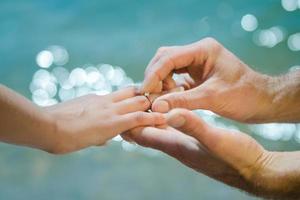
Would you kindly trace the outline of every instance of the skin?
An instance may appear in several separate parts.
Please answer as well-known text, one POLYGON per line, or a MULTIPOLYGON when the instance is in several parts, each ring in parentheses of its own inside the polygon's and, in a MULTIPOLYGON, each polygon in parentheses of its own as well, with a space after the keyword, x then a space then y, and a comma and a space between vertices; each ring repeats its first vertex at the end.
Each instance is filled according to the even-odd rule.
POLYGON ((211 38, 206 38, 195 43, 183 46, 161 47, 148 65, 145 74, 145 78, 140 91, 152 93, 171 89, 182 85, 186 90, 162 95, 154 100, 151 107, 154 112, 167 113, 169 126, 165 127, 146 127, 133 130, 123 135, 126 139, 134 141, 141 145, 158 149, 174 157, 190 167, 213 178, 261 197, 279 199, 297 199, 300 195, 300 152, 277 152, 267 151, 252 138, 241 132, 231 131, 208 126, 198 117, 186 110, 171 111, 175 108, 198 109, 205 109, 210 110, 220 115, 237 121, 249 123, 284 122, 300 122, 300 70, 291 72, 285 75, 274 77, 261 74, 254 71, 218 42, 211 38), (174 81, 173 76, 174 72, 182 77, 182 81, 174 81), (182 125, 174 125, 171 119, 183 120, 182 125))
POLYGON ((125 131, 136 127, 149 125, 151 126, 165 123, 163 116, 158 113, 147 113, 143 111, 150 109, 150 102, 145 96, 138 96, 135 88, 127 88, 104 96, 90 95, 85 96, 69 101, 61 103, 48 107, 39 107, 35 105, 22 96, 0 84, 0 141, 20 145, 41 149, 48 152, 56 154, 63 154, 79 150, 90 146, 101 145, 115 136, 125 131))
POLYGON ((166 116, 168 126, 150 127, 144 127, 136 128, 123 134, 123 138, 129 141, 133 141, 140 145, 156 149, 161 151, 175 158, 187 166, 212 178, 234 187, 241 189, 251 194, 266 198, 277 199, 297 199, 300 194, 300 152, 271 152, 267 151, 251 137, 244 133, 237 131, 223 129, 211 126, 207 124, 192 112, 184 109, 175 109, 164 115, 166 116))
POLYGON ((152 106, 152 110, 158 112, 167 112, 172 109, 177 107, 191 109, 207 109, 225 117, 242 122, 253 123, 278 122, 296 122, 300 121, 300 70, 278 77, 272 77, 260 74, 254 71, 228 50, 215 40, 211 38, 207 38, 194 43, 183 46, 161 47, 148 65, 145 72, 145 78, 141 90, 142 93, 146 92, 153 93, 171 89, 178 86, 185 86, 185 91, 167 94, 160 97, 153 102, 152 106), (172 78, 173 73, 178 73, 183 77, 183 81, 175 82, 172 78))
POLYGON ((170 110, 177 107, 192 109, 209 109, 223 116, 242 122, 295 122, 300 121, 300 72, 295 72, 279 77, 271 77, 255 72, 215 40, 208 38, 190 45, 160 48, 149 64, 145 73, 145 80, 140 92, 154 92, 159 93, 166 90, 170 90, 182 85, 186 90, 163 95, 154 100, 151 108, 154 111, 167 113, 165 117, 158 113, 145 113, 151 106, 149 101, 146 97, 140 96, 132 89, 128 89, 104 96, 90 95, 57 105, 45 108, 37 107, 23 97, 3 86, 0 86, 0 140, 4 142, 33 147, 57 154, 72 152, 93 145, 101 145, 111 138, 120 133, 131 130, 122 136, 127 139, 135 141, 142 145, 158 149, 176 158, 188 166, 213 178, 256 195, 268 198, 289 199, 296 199, 300 194, 299 160, 300 152, 273 152, 267 151, 252 138, 243 133, 221 129, 209 126, 196 116, 187 110, 170 110), (183 74, 184 80, 180 82, 176 81, 171 77, 175 73, 183 74), (164 124, 166 116, 169 125, 158 126, 164 124))

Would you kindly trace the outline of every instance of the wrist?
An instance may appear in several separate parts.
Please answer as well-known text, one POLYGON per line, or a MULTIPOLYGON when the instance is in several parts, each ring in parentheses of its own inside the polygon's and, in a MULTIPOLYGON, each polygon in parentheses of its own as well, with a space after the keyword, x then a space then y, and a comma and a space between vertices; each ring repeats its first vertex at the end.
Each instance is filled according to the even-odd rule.
POLYGON ((47 113, 47 109, 43 109, 44 117, 43 115, 45 127, 44 128, 44 141, 45 141, 43 146, 42 149, 43 150, 50 153, 54 152, 56 141, 58 141, 58 140, 57 121, 55 117, 48 112, 47 113))
POLYGON ((249 68, 249 71, 246 72, 243 81, 244 85, 242 90, 247 92, 246 94, 251 101, 249 107, 252 107, 249 113, 243 122, 252 123, 265 123, 273 120, 275 115, 273 102, 276 95, 276 91, 274 87, 274 83, 275 81, 273 77, 256 72, 249 68))
POLYGON ((258 73, 250 69, 243 78, 243 90, 247 92, 248 98, 252 98, 252 111, 244 121, 248 123, 257 123, 280 122, 296 122, 300 120, 300 100, 299 102, 300 94, 300 70, 296 73, 297 72, 290 73, 286 75, 278 77, 274 77, 258 73))
POLYGON ((51 113, 51 109, 50 107, 47 107, 43 108, 43 110, 44 116, 43 114, 44 127, 44 132, 43 137, 44 135, 43 141, 44 139, 43 145, 39 148, 49 153, 58 154, 60 153, 61 146, 63 140, 61 132, 59 126, 59 121, 52 111, 51 113))
POLYGON ((75 133, 77 129, 76 124, 68 124, 68 118, 66 121, 66 118, 61 115, 61 111, 59 107, 57 106, 52 106, 50 107, 45 107, 44 109, 44 113, 46 113, 47 123, 49 128, 47 128, 47 133, 49 141, 48 142, 48 143, 44 146, 48 148, 42 150, 44 150, 48 152, 48 153, 57 154, 63 154, 71 152, 80 148, 82 148, 82 144, 79 143, 82 141, 75 137, 78 134, 75 134, 75 133))
POLYGON ((300 180, 299 182, 300 174, 300 169, 299 171, 300 162, 294 160, 299 160, 299 152, 275 152, 265 151, 265 153, 258 159, 253 168, 251 175, 246 178, 251 186, 251 193, 255 194, 262 197, 276 199, 294 199, 300 195, 300 191, 298 189, 300 185, 300 180))
POLYGON ((273 93, 272 106, 273 113, 272 117, 273 121, 282 122, 298 122, 300 119, 300 100, 299 102, 300 96, 300 70, 298 70, 279 77, 274 77, 270 80, 269 84, 271 89, 273 93))

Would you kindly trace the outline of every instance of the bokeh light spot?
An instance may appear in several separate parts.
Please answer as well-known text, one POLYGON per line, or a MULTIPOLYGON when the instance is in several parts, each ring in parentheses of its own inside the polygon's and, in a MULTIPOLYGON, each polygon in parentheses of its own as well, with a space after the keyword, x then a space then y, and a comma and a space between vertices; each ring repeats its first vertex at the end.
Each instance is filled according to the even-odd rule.
POLYGON ((291 51, 300 51, 300 33, 295 33, 297 34, 290 35, 288 39, 288 46, 291 51))
POLYGON ((299 0, 281 0, 281 4, 283 8, 287 11, 292 12, 290 11, 294 11, 298 8, 299 0))
POLYGON ((39 52, 36 57, 36 63, 37 63, 39 67, 44 68, 48 68, 52 65, 53 61, 53 56, 51 52, 47 50, 42 50, 44 51, 39 52))
POLYGON ((241 20, 241 24, 242 28, 246 31, 249 31, 250 32, 255 30, 258 26, 258 22, 255 16, 251 14, 247 14, 243 16, 241 20))
POLYGON ((263 30, 259 30, 254 33, 253 38, 254 43, 258 45, 258 46, 262 46, 266 47, 271 48, 275 46, 279 43, 283 41, 285 37, 285 33, 283 29, 281 27, 275 26, 268 29, 263 30))
POLYGON ((68 62, 69 58, 69 55, 67 51, 64 47, 56 45, 52 46, 51 46, 47 49, 52 53, 53 57, 53 63, 56 65, 60 65, 58 66, 64 65, 68 62))

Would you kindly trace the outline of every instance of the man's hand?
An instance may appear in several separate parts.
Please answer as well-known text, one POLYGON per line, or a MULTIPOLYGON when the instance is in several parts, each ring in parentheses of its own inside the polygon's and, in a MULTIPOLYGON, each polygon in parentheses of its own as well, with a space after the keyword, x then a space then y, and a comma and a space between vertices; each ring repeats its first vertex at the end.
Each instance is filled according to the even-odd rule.
POLYGON ((190 111, 182 109, 175 109, 166 114, 167 123, 170 126, 157 128, 151 127, 137 128, 122 135, 126 140, 131 140, 143 146, 157 149, 164 152, 177 159, 186 165, 201 173, 232 186, 246 191, 250 193, 268 198, 286 199, 299 197, 300 177, 300 152, 282 153, 276 153, 267 151, 253 139, 249 136, 241 132, 216 128, 208 125, 204 122, 195 114, 190 111))
POLYGON ((254 71, 241 61, 228 50, 215 40, 211 38, 207 38, 195 43, 183 46, 163 47, 159 49, 154 57, 149 63, 145 72, 145 79, 142 86, 141 92, 159 92, 163 90, 169 90, 180 85, 184 86, 186 91, 168 94, 162 96, 155 101, 152 106, 152 111, 163 112, 167 112, 173 108, 180 107, 190 109, 207 109, 226 117, 243 122, 253 122, 257 123, 279 121, 300 121, 300 70, 281 77, 272 77, 260 74, 254 71), (184 81, 179 81, 175 82, 172 77, 175 72, 182 75, 184 81))
POLYGON ((165 123, 164 117, 158 113, 149 113, 143 112, 150 108, 150 101, 144 96, 138 96, 134 88, 128 88, 103 96, 89 95, 48 107, 42 108, 34 105, 26 99, 5 87, 0 85, 0 141, 39 148, 52 153, 59 154, 71 152, 94 145, 101 145, 113 137, 127 130, 141 126, 152 126, 165 123))

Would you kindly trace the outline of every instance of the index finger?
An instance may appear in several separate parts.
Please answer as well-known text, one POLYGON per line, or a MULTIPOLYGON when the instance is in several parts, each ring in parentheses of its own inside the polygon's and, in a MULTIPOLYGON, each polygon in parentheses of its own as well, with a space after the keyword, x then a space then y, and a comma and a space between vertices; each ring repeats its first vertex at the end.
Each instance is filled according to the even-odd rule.
POLYGON ((142 93, 151 92, 153 92, 160 82, 164 80, 168 77, 168 75, 172 73, 174 70, 187 67, 193 64, 196 57, 196 54, 195 49, 192 44, 187 46, 183 46, 169 49, 165 50, 165 53, 162 54, 155 63, 148 65, 145 72, 145 79, 142 85, 141 90, 142 93))

